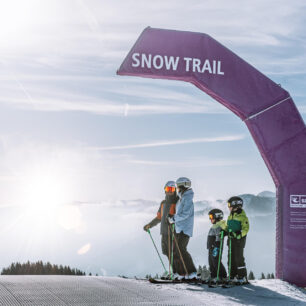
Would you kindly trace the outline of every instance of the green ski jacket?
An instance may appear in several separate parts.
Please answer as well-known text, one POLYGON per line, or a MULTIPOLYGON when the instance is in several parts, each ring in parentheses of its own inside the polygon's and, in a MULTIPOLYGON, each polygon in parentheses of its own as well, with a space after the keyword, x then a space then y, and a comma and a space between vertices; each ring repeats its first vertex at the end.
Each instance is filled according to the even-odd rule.
POLYGON ((242 237, 246 236, 249 230, 249 221, 244 210, 242 209, 238 209, 237 211, 233 212, 228 216, 227 223, 228 231, 236 232, 241 231, 241 235, 242 237))

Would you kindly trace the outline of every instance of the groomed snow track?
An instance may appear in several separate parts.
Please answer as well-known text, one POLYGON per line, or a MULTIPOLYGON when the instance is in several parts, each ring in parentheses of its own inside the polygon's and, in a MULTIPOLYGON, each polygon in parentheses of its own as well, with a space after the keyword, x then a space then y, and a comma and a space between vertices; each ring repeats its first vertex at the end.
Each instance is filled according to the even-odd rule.
POLYGON ((219 288, 211 289, 204 285, 203 286, 182 284, 160 285, 151 284, 146 281, 113 277, 57 276, 0 276, 0 305, 11 306, 19 305, 36 306, 58 306, 71 305, 75 306, 116 305, 234 305, 306 305, 306 291, 302 289, 297 288, 279 280, 269 280, 255 281, 251 285, 227 289, 219 288))

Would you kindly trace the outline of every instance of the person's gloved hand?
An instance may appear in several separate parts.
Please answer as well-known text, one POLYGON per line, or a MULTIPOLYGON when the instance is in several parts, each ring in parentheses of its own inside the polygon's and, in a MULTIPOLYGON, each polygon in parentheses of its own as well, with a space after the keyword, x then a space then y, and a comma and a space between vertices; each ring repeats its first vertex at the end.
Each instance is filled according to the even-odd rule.
POLYGON ((242 238, 241 231, 236 231, 238 232, 232 232, 232 234, 233 238, 238 239, 238 240, 242 238))
POLYGON ((151 228, 150 224, 147 224, 143 227, 144 231, 148 232, 147 231, 151 228))
POLYGON ((170 226, 171 225, 175 223, 174 218, 174 216, 170 214, 168 214, 167 217, 167 222, 170 226))
POLYGON ((219 248, 218 247, 214 247, 214 249, 212 251, 212 255, 213 257, 217 257, 219 252, 219 248))

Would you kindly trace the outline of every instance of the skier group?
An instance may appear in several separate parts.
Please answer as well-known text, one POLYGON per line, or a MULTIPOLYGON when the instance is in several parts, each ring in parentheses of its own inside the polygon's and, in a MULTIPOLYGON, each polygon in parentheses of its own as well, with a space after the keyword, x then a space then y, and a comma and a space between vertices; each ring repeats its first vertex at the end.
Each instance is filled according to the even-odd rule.
MULTIPOLYGON (((194 221, 194 206, 193 199, 194 193, 191 187, 191 181, 185 177, 180 177, 175 181, 168 181, 165 185, 165 198, 161 203, 156 217, 149 223, 144 226, 144 230, 150 234, 150 229, 160 223, 161 243, 162 253, 167 256, 169 263, 169 273, 162 278, 166 279, 180 281, 198 280, 200 276, 197 275, 197 271, 192 258, 187 249, 188 242, 193 233, 194 221)), ((229 215, 227 221, 223 220, 224 215, 222 210, 216 208, 209 211, 208 215, 212 225, 208 232, 207 243, 210 278, 207 280, 209 284, 226 283, 241 284, 247 283, 247 273, 244 256, 244 250, 246 243, 246 239, 249 228, 249 221, 243 208, 243 199, 235 195, 228 200, 229 215), (228 254, 228 275, 222 261, 222 254, 225 236, 227 236, 228 254)))

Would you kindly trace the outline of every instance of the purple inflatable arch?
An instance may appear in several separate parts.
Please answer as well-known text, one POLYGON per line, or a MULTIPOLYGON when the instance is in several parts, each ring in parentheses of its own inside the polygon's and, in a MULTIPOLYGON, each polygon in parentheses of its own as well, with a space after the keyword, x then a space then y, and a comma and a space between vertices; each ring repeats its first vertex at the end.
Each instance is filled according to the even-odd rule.
POLYGON ((218 42, 206 34, 180 31, 157 29, 148 27, 143 32, 123 62, 116 74, 154 78, 170 79, 190 82, 232 111, 245 122, 273 178, 277 192, 276 265, 276 276, 299 286, 306 286, 306 141, 305 125, 289 93, 218 42))

